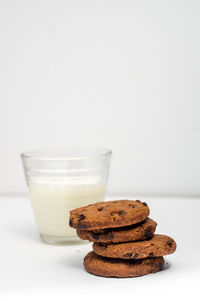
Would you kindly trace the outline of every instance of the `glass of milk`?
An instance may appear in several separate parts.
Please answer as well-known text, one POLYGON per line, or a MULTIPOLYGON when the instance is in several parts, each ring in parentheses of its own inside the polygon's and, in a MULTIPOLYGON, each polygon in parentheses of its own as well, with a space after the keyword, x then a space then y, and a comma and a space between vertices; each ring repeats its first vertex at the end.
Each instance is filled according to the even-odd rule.
POLYGON ((28 190, 35 218, 42 241, 51 244, 66 244, 70 242, 79 240, 74 229, 69 227, 69 210, 104 200, 105 196, 111 157, 112 153, 109 149, 91 148, 74 148, 76 149, 28 151, 21 154, 28 190))

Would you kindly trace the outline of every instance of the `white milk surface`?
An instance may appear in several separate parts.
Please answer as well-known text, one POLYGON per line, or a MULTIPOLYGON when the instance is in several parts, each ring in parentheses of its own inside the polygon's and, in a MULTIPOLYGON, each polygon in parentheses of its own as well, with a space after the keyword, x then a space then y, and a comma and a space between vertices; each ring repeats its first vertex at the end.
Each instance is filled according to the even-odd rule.
POLYGON ((45 236, 60 237, 72 238, 77 236, 75 230, 69 226, 69 210, 100 201, 103 201, 105 196, 106 186, 97 182, 95 178, 65 179, 66 178, 46 179, 42 178, 29 182, 29 192, 33 210, 40 234, 45 236))

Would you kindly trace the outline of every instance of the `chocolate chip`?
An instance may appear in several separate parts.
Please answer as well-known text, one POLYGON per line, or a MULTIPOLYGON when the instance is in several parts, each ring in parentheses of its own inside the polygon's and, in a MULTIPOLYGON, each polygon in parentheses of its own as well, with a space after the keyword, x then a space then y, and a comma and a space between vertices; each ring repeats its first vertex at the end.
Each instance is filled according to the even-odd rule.
POLYGON ((154 253, 152 252, 150 252, 149 255, 150 257, 154 257, 154 253))
POLYGON ((86 224, 82 223, 81 224, 81 220, 78 220, 78 224, 77 227, 79 230, 83 230, 87 229, 88 226, 86 224))
POLYGON ((86 226, 83 222, 82 224, 82 220, 86 219, 85 218, 85 215, 81 214, 80 215, 78 219, 78 223, 77 228, 80 229, 86 229, 87 228, 87 224, 86 226))
POLYGON ((125 253, 123 257, 126 258, 131 258, 132 257, 132 253, 126 253, 126 255, 125 253))
POLYGON ((142 204, 145 206, 147 206, 147 203, 143 202, 142 204))
POLYGON ((84 220, 85 219, 85 215, 81 214, 79 217, 79 220, 84 220))
POLYGON ((92 233, 92 237, 96 240, 99 240, 99 235, 97 233, 91 232, 92 233))
POLYGON ((112 241, 114 237, 112 232, 108 232, 106 235, 107 238, 112 241))
POLYGON ((122 257, 127 258, 136 259, 138 257, 138 253, 134 252, 136 253, 128 253, 124 254, 124 256, 122 257))
POLYGON ((135 259, 139 256, 138 255, 136 252, 133 256, 132 254, 132 258, 135 259))
POLYGON ((169 240, 167 243, 168 246, 171 247, 173 243, 173 240, 169 240))
POLYGON ((136 200, 136 202, 142 202, 140 200, 136 200))
POLYGON ((145 237, 148 238, 152 237, 152 226, 150 226, 146 228, 145 233, 145 237))
POLYGON ((98 211, 102 211, 104 207, 100 207, 99 206, 98 211))
POLYGON ((100 246, 103 247, 104 251, 107 247, 107 245, 103 243, 99 243, 100 246))
POLYGON ((117 212, 119 216, 120 215, 121 217, 121 215, 125 215, 127 213, 123 210, 121 210, 117 212))
POLYGON ((70 228, 71 227, 73 226, 73 222, 71 218, 69 221, 70 228))

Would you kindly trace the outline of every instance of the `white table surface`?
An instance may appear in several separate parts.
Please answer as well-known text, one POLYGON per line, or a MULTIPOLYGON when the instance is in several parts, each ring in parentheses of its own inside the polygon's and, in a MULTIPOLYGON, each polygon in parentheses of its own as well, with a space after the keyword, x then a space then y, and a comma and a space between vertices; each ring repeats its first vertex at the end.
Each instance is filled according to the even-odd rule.
MULTIPOLYGON (((112 300, 176 300, 174 298, 196 300, 200 300, 200 217, 200 199, 189 198, 147 197, 143 198, 148 204, 151 210, 150 216, 158 222, 157 233, 170 235, 176 240, 178 247, 176 253, 165 257, 169 267, 161 272, 137 278, 121 279, 97 277, 87 273, 83 268, 82 262, 84 255, 92 248, 90 243, 62 246, 54 246, 45 244, 41 242, 37 231, 28 197, 16 197, 0 196, 0 235, 1 239, 0 252, 0 300, 57 300, 61 299, 66 300, 108 300, 112 298, 112 300)), ((113 196, 108 199, 119 198, 113 196)))

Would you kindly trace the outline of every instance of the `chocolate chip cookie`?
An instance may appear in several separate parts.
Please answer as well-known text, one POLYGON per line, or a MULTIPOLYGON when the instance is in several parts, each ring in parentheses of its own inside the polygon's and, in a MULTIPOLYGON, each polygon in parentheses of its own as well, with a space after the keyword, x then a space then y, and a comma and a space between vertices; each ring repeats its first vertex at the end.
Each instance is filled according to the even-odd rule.
POLYGON ((84 240, 88 240, 91 242, 113 243, 132 241, 143 240, 148 239, 152 237, 155 231, 157 224, 154 220, 148 218, 144 220, 144 221, 134 225, 118 228, 112 228, 95 230, 91 231, 85 230, 77 230, 77 234, 80 238, 84 240))
POLYGON ((143 241, 134 242, 130 242, 114 244, 93 243, 93 249, 96 254, 107 257, 114 258, 133 259, 137 259, 149 257, 158 257, 166 255, 171 254, 176 250, 176 244, 174 240, 168 236, 164 235, 155 234, 151 239, 143 241))
POLYGON ((107 258, 99 256, 92 251, 85 256, 84 261, 84 266, 87 272, 98 276, 107 277, 115 277, 119 278, 134 277, 142 276, 148 274, 157 272, 161 270, 164 265, 164 261, 163 257, 158 257, 141 259, 135 260, 115 259, 107 258))
POLYGON ((70 226, 76 229, 83 230, 95 230, 100 229, 122 227, 132 225, 140 222, 147 218, 150 212, 148 205, 144 202, 139 201, 123 200, 116 201, 101 202, 78 208, 70 211, 70 223, 69 221, 70 226))

